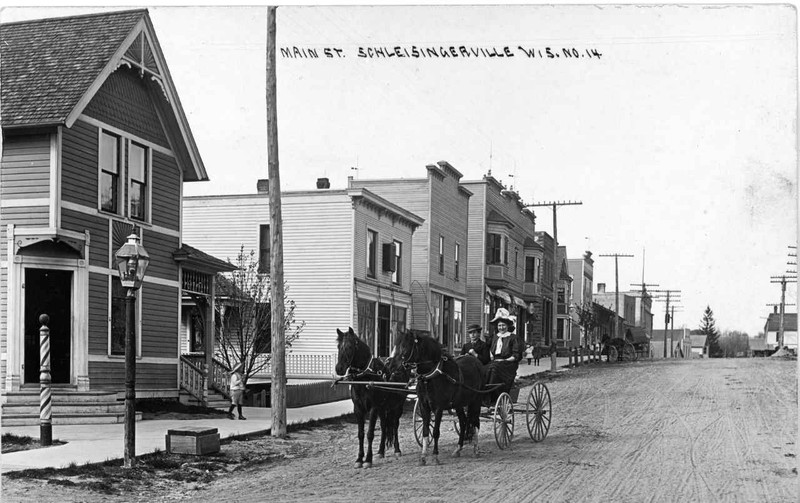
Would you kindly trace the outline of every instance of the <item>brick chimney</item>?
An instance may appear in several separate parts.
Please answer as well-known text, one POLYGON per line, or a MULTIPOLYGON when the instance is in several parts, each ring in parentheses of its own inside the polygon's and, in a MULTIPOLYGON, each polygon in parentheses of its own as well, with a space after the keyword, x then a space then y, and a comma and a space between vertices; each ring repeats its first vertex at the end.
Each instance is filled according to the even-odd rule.
POLYGON ((318 178, 316 182, 316 185, 317 189, 329 189, 330 187, 330 183, 328 178, 322 177, 324 178, 318 178))
POLYGON ((606 284, 604 283, 598 283, 597 286, 597 293, 602 294, 602 293, 606 293, 606 284))
POLYGON ((267 179, 258 179, 257 182, 257 192, 260 194, 269 194, 269 180, 267 179))

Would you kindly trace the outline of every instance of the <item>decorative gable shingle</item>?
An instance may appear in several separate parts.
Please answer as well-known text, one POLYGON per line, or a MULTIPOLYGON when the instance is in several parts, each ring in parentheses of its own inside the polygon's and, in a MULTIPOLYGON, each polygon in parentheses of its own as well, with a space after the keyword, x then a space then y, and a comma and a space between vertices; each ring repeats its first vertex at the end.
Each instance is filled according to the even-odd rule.
POLYGON ((58 124, 63 123, 133 29, 146 13, 146 9, 101 14, 20 22, 0 25, 0 117, 3 128, 58 124))

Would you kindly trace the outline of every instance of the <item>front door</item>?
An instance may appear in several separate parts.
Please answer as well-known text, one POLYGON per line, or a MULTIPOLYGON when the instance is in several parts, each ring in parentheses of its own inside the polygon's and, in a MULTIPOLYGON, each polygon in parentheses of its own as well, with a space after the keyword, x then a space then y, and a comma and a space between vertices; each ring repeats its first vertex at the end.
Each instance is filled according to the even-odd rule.
POLYGON ((38 269, 25 269, 25 367, 24 371, 25 383, 40 383, 40 330, 39 315, 45 314, 49 315, 51 375, 52 383, 70 383, 72 309, 71 301, 72 271, 38 269))

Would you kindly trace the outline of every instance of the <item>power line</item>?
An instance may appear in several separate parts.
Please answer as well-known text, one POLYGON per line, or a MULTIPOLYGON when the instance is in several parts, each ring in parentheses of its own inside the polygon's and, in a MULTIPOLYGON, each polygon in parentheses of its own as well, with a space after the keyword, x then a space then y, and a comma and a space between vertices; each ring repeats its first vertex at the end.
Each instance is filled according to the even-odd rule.
POLYGON ((615 338, 619 338, 619 295, 618 272, 618 258, 622 257, 625 258, 630 258, 635 255, 630 254, 615 253, 611 254, 599 254, 600 257, 615 257, 615 323, 614 332, 615 338))

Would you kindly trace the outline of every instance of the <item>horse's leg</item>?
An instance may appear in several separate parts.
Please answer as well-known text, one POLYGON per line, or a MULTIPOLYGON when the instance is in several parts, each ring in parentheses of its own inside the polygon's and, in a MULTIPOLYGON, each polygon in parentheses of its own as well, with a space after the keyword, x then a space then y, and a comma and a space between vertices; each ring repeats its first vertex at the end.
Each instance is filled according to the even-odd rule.
POLYGON ((430 435, 431 431, 430 420, 430 407, 426 404, 419 408, 422 415, 422 444, 419 465, 423 467, 426 463, 426 460, 430 443, 430 435))
POLYGON ((367 452, 366 457, 364 461, 364 468, 372 468, 373 449, 372 447, 375 434, 375 428, 377 420, 378 413, 377 408, 373 407, 369 412, 369 422, 367 434, 367 452))
POLYGON ((381 433, 380 438, 378 453, 378 458, 384 458, 385 454, 385 446, 389 439, 388 432, 389 434, 389 427, 388 423, 389 419, 387 410, 385 409, 379 413, 380 425, 380 429, 381 433))
POLYGON ((458 418, 459 428, 459 440, 457 445, 453 453, 453 457, 459 457, 460 453, 463 448, 464 438, 465 440, 466 436, 468 425, 467 417, 462 407, 458 407, 456 410, 458 418))
POLYGON ((481 399, 479 396, 469 404, 467 415, 467 422, 468 428, 470 428, 472 432, 472 439, 474 456, 479 457, 479 446, 478 439, 479 441, 480 421, 481 399))
POLYGON ((439 452, 438 447, 438 442, 440 434, 440 429, 441 421, 444 410, 438 407, 435 413, 433 433, 433 441, 434 445, 433 452, 433 459, 435 464, 440 464, 438 457, 439 452))
POLYGON ((355 463, 355 468, 361 468, 363 463, 364 453, 364 434, 365 416, 365 412, 362 407, 356 406, 354 410, 358 427, 358 434, 359 448, 358 457, 355 463))
POLYGON ((402 455, 399 442, 399 428, 400 416, 402 413, 402 404, 394 410, 391 415, 390 426, 393 432, 393 442, 394 452, 396 457, 400 457, 402 455))

